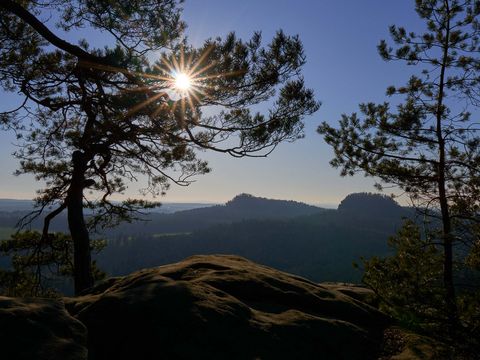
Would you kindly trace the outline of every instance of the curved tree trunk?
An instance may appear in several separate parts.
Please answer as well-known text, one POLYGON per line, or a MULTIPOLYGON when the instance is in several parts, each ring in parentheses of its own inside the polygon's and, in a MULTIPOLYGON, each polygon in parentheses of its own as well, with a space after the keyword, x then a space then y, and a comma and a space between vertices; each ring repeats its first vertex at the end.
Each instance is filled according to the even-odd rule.
POLYGON ((68 213, 68 223, 74 246, 74 280, 75 294, 77 295, 86 289, 93 286, 93 278, 91 268, 91 259, 89 234, 84 220, 83 207, 83 192, 85 180, 86 161, 84 153, 80 151, 75 151, 72 156, 73 170, 71 182, 68 192, 68 203, 67 207, 68 213))

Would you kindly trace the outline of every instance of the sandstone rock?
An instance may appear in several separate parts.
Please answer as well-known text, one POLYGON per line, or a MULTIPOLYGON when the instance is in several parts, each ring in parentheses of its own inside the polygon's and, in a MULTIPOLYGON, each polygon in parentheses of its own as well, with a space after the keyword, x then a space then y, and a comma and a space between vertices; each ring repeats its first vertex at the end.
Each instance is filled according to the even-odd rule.
POLYGON ((372 306, 377 307, 378 305, 378 300, 375 294, 372 290, 360 285, 347 283, 341 283, 328 282, 319 284, 329 289, 338 291, 342 293, 372 306))
POLYGON ((62 302, 58 300, 42 299, 31 299, 0 297, 0 359, 11 360, 87 360, 86 339, 86 328, 77 320, 68 314, 62 302))
POLYGON ((65 299, 68 310, 87 326, 90 360, 125 359, 292 359, 372 359, 377 353, 383 330, 389 321, 384 315, 372 307, 334 289, 313 283, 302 278, 259 265, 237 256, 213 255, 191 257, 179 263, 140 271, 124 277, 111 279, 91 290, 89 294, 77 298, 65 299))

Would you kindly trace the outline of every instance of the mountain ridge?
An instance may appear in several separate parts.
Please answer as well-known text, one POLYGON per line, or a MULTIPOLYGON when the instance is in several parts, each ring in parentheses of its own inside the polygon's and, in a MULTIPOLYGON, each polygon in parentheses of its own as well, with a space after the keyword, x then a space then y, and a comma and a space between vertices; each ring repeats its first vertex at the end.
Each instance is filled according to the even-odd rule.
MULTIPOLYGON (((196 254, 236 254, 257 262, 318 281, 333 281, 360 282, 361 273, 352 267, 352 262, 361 263, 361 257, 384 256, 389 254, 387 239, 400 228, 403 217, 413 213, 410 209, 404 208, 384 197, 372 194, 362 194, 348 198, 339 210, 325 209, 292 201, 273 200, 241 194, 225 204, 182 211, 171 214, 148 214, 148 220, 122 224, 116 228, 93 236, 107 238, 108 245, 96 258, 100 267, 112 275, 122 275, 143 268, 171 263, 196 254), (382 211, 379 216, 368 210, 368 206, 358 207, 362 199, 382 203, 390 211, 382 211)), ((13 213, 0 214, 0 226, 14 226, 15 221, 13 213)), ((54 231, 67 231, 65 215, 50 227, 54 231)), ((33 227, 39 229, 42 224, 39 220, 33 227)))

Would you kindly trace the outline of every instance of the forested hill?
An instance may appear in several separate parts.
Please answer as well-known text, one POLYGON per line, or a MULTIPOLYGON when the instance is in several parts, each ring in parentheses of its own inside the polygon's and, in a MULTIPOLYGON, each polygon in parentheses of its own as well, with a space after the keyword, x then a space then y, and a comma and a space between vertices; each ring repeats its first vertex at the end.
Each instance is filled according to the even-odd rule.
MULTIPOLYGON (((143 217, 145 221, 136 221, 121 224, 115 228, 110 230, 104 235, 111 236, 121 234, 184 233, 207 228, 214 225, 236 222, 251 219, 284 219, 313 214, 324 211, 324 209, 298 202, 292 201, 267 199, 246 194, 240 194, 229 201, 224 205, 203 205, 194 203, 190 204, 177 204, 173 203, 160 206, 157 211, 149 212, 143 217), (178 211, 171 212, 174 208, 178 211)), ((18 220, 30 210, 33 202, 28 202, 29 208, 26 201, 12 200, 5 200, 5 205, 0 199, 0 227, 14 227, 18 220)), ((52 229, 56 231, 67 231, 66 215, 62 214, 52 222, 52 229)), ((31 227, 39 229, 42 225, 42 219, 38 218, 31 227)))
POLYGON ((361 216, 381 218, 389 218, 406 216, 411 210, 402 207, 393 199, 385 195, 368 193, 352 193, 345 198, 338 206, 338 211, 344 214, 354 214, 357 216, 361 216))
POLYGON ((179 230, 189 228, 188 230, 194 230, 202 228, 206 228, 214 224, 236 222, 251 219, 285 219, 318 213, 324 211, 321 208, 294 201, 278 200, 257 197, 247 194, 240 194, 235 197, 224 205, 220 205, 177 212, 176 213, 158 217, 154 219, 155 224, 152 224, 162 232, 179 230))
POLYGON ((245 193, 236 196, 225 204, 225 206, 217 206, 216 209, 223 213, 228 213, 230 216, 246 218, 244 217, 265 218, 288 218, 292 217, 312 214, 320 211, 321 209, 315 206, 308 205, 300 202, 283 200, 269 199, 261 197, 256 197, 245 193))
MULTIPOLYGON (((387 239, 399 229, 403 217, 411 217, 414 211, 400 206, 390 198, 375 194, 350 194, 341 203, 338 210, 320 208, 292 201, 273 200, 241 194, 225 204, 176 212, 172 214, 148 213, 146 221, 127 222, 100 235, 107 238, 109 244, 97 258, 100 267, 112 275, 126 274, 137 269, 171 263, 196 254, 236 254, 273 267, 318 281, 359 281, 362 273, 352 268, 352 262, 360 262, 362 257, 388 254, 387 239)), ((12 227, 21 212, 0 212, 0 224, 12 227)), ((52 229, 66 231, 65 215, 61 216, 52 229)), ((41 221, 33 226, 40 229, 41 221)))
POLYGON ((225 204, 202 208, 181 211, 171 214, 152 214, 148 217, 150 221, 144 222, 137 222, 129 224, 123 224, 112 231, 116 234, 157 233, 182 233, 195 231, 208 228, 215 225, 222 224, 227 224, 245 220, 284 219, 294 218, 300 216, 310 215, 321 212, 326 210, 321 208, 294 201, 276 200, 257 197, 247 194, 240 194, 225 204))
POLYGON ((353 262, 361 263, 361 257, 382 256, 388 254, 387 239, 400 228, 403 217, 411 217, 413 210, 401 207, 389 198, 373 194, 361 194, 346 198, 339 210, 327 210, 289 202, 279 202, 242 195, 223 206, 186 212, 192 217, 186 217, 185 212, 176 214, 178 229, 185 229, 193 227, 188 221, 196 222, 195 214, 211 216, 208 226, 191 231, 180 232, 166 231, 173 228, 163 225, 163 231, 151 232, 153 226, 161 226, 153 221, 141 231, 133 234, 126 231, 117 233, 110 242, 109 246, 98 256, 99 264, 112 274, 126 274, 134 270, 174 262, 195 254, 234 254, 243 256, 257 262, 306 277, 315 281, 336 281, 359 282, 362 273, 352 267, 353 262), (294 217, 277 217, 282 211, 275 211, 275 204, 282 206, 289 206, 308 213, 294 217), (384 210, 379 217, 369 206, 375 203, 384 210), (261 211, 262 203, 265 209, 270 208, 271 214, 261 211), (252 216, 256 212, 265 216, 252 216), (237 214, 237 222, 232 214, 237 214), (181 219, 187 222, 182 226, 181 219), (362 208, 362 199, 366 202, 362 208), (239 214, 246 214, 242 219, 239 214), (244 210, 235 212, 239 208, 244 210))

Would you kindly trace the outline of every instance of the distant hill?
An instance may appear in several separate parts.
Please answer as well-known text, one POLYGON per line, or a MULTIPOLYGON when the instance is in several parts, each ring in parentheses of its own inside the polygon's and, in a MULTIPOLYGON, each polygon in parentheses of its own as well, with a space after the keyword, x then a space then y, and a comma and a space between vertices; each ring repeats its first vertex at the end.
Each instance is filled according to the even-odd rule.
MULTIPOLYGON (((361 257, 382 256, 388 254, 387 239, 399 229, 403 217, 413 214, 410 209, 401 207, 394 201, 375 194, 360 194, 347 197, 338 211, 315 208, 302 204, 255 198, 248 195, 240 195, 225 205, 179 213, 167 216, 173 218, 178 215, 178 221, 196 221, 207 218, 210 225, 187 232, 176 231, 152 233, 147 231, 148 227, 134 235, 126 231, 117 235, 98 258, 99 264, 112 274, 122 275, 137 269, 178 261, 188 256, 198 254, 236 254, 273 267, 309 278, 315 281, 334 281, 357 282, 361 280, 361 271, 353 269, 352 262, 361 263, 361 257), (280 214, 299 214, 294 211, 290 213, 280 209, 284 206, 307 212, 305 215, 274 218, 280 214), (378 202, 383 210, 379 214, 371 206, 378 202), (251 217, 235 221, 234 214, 237 218, 246 213, 251 217), (265 210, 276 211, 269 215, 265 210), (362 198, 366 204, 361 206, 362 198)), ((183 229, 192 228, 192 223, 183 225, 183 229)), ((148 226, 160 226, 152 221, 148 226)), ((163 229, 173 229, 164 225, 163 229)))
MULTIPOLYGON (((121 224, 114 229, 110 229, 103 235, 110 236, 115 236, 119 234, 132 234, 181 233, 190 232, 207 228, 214 225, 236 222, 251 219, 284 219, 313 214, 324 211, 324 209, 298 202, 292 201, 267 199, 246 194, 240 194, 229 201, 224 205, 216 205, 192 203, 166 203, 143 216, 144 221, 136 221, 121 224)), ((26 209, 27 201, 19 200, 5 200, 4 205, 0 199, 0 227, 14 227, 18 220, 27 213, 31 208, 26 209), (25 209, 20 212, 21 204, 25 209)), ((51 229, 55 231, 67 231, 66 213, 62 213, 52 222, 51 229)), ((33 228, 40 229, 44 221, 40 217, 32 224, 33 228)))
POLYGON ((112 230, 112 233, 119 234, 158 233, 186 233, 208 228, 215 225, 232 223, 247 220, 282 219, 287 219, 319 213, 327 210, 321 208, 294 201, 280 200, 276 200, 253 196, 248 194, 240 194, 229 201, 224 205, 218 205, 181 211, 170 214, 149 214, 147 218, 149 221, 134 222, 129 224, 122 224, 117 228, 112 230))
POLYGON ((283 200, 269 199, 261 197, 256 197, 245 193, 238 195, 224 205, 216 208, 225 213, 225 211, 234 217, 239 217, 243 219, 250 218, 288 218, 306 215, 319 212, 321 208, 303 203, 289 200, 283 200))
POLYGON ((345 214, 354 213, 359 216, 364 215, 370 217, 374 216, 383 218, 394 217, 400 217, 411 213, 409 209, 401 207, 397 202, 390 197, 382 194, 366 193, 354 193, 349 195, 338 205, 338 211, 345 214))
MULTIPOLYGON (((246 257, 254 261, 318 281, 333 281, 360 282, 361 272, 352 267, 352 262, 360 262, 361 257, 388 254, 387 239, 398 230, 404 217, 412 217, 413 210, 399 206, 393 199, 377 194, 360 193, 347 196, 341 203, 338 210, 325 209, 293 201, 277 200, 256 197, 246 194, 240 194, 225 204, 179 211, 171 214, 150 213, 146 215, 145 220, 122 224, 114 229, 109 229, 101 236, 109 240, 109 245, 97 258, 100 266, 112 275, 122 275, 141 268, 155 266, 178 261, 190 255, 203 254, 234 254, 246 257)), ((21 212, 2 212, 0 216, 0 226, 13 226, 21 212)), ((67 230, 64 214, 52 226, 52 230, 67 230)), ((42 223, 38 221, 33 225, 39 229, 42 223)))

